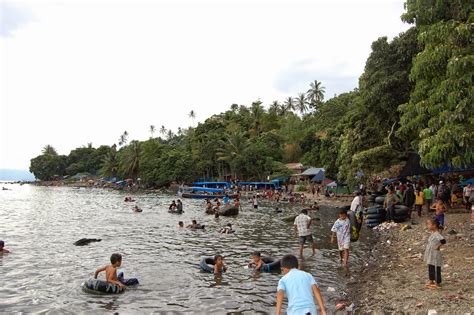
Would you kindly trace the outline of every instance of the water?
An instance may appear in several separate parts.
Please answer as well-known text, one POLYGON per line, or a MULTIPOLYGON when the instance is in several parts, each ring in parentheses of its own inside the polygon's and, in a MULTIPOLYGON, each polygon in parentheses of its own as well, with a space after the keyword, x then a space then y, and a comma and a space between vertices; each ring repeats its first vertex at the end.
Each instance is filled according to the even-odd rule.
MULTIPOLYGON (((281 220, 299 209, 286 207, 283 213, 276 215, 270 205, 263 205, 256 212, 247 203, 237 218, 216 218, 205 215, 203 201, 184 199, 185 214, 181 215, 167 213, 167 206, 175 196, 144 194, 132 195, 144 213, 131 212, 132 203, 123 203, 125 193, 96 189, 52 188, 31 186, 7 185, 10 191, 0 191, 0 238, 13 253, 0 256, 0 272, 2 279, 0 294, 0 312, 44 312, 55 311, 63 313, 92 312, 148 313, 166 311, 184 313, 241 313, 250 314, 275 312, 276 286, 281 275, 268 273, 256 274, 244 268, 252 251, 258 250, 276 257, 289 253, 297 254, 298 240, 294 235, 292 224, 281 220), (114 251, 123 254, 122 269, 127 277, 138 277, 141 284, 120 295, 93 295, 82 291, 81 286, 97 268, 107 264, 110 256, 114 251), (197 265, 202 255, 223 254, 230 271, 221 276, 199 272, 197 265), (193 231, 177 228, 177 222, 182 219, 187 225, 193 218, 206 225, 206 231, 193 231), (101 242, 79 247, 71 245, 75 241, 83 237, 102 238, 101 242), (238 232, 231 235, 223 235, 218 232, 229 221, 238 232)), ((329 244, 330 228, 337 215, 335 209, 325 208, 320 211, 321 220, 315 222, 314 229, 319 251, 315 257, 309 258, 302 263, 303 269, 313 274, 318 282, 327 304, 331 308, 344 291, 347 278, 338 264, 338 252, 334 245, 329 244), (328 287, 335 287, 337 292, 327 292, 328 287)), ((363 240, 351 247, 351 265, 360 263, 359 257, 364 255, 366 245, 363 240)), ((308 248, 305 255, 311 255, 308 248)))

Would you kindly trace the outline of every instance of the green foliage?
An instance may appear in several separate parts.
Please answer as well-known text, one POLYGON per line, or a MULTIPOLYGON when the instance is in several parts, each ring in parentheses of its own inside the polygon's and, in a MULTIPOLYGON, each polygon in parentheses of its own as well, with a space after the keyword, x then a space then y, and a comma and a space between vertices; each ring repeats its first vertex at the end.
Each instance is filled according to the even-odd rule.
POLYGON ((37 179, 45 181, 56 179, 58 177, 65 175, 65 172, 67 164, 67 157, 63 155, 51 154, 47 153, 38 156, 32 159, 29 170, 37 179))
POLYGON ((398 134, 411 142, 414 149, 420 153, 422 163, 426 166, 439 166, 446 163, 456 166, 472 165, 474 161, 474 91, 472 79, 474 71, 474 54, 472 30, 474 19, 471 2, 461 0, 449 1, 409 0, 407 4, 407 11, 402 18, 409 23, 415 23, 420 30, 418 42, 424 47, 414 60, 410 78, 416 84, 408 103, 399 107, 402 113, 401 124, 398 134))

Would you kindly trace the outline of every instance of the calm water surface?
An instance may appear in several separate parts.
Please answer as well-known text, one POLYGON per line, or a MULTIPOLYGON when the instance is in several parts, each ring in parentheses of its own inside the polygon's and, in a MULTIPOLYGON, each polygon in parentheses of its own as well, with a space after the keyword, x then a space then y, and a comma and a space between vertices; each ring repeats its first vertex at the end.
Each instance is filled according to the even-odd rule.
MULTIPOLYGON (((185 214, 181 215, 167 214, 167 206, 175 196, 144 194, 132 195, 144 213, 131 212, 132 203, 123 203, 124 193, 97 189, 54 188, 12 185, 5 185, 10 191, 0 191, 0 237, 13 253, 0 256, 0 271, 2 279, 0 294, 0 312, 58 312, 63 313, 92 312, 147 313, 173 312, 178 313, 241 313, 250 314, 274 312, 276 286, 281 275, 268 273, 256 274, 244 267, 252 251, 258 250, 276 257, 297 252, 298 241, 293 232, 292 224, 282 220, 300 209, 287 207, 282 214, 275 214, 270 204, 261 206, 256 212, 247 203, 237 218, 216 218, 205 215, 203 201, 184 199, 185 214), (82 292, 81 284, 94 274, 95 269, 106 264, 112 252, 123 253, 122 269, 127 277, 139 277, 140 285, 120 295, 94 295, 82 292), (220 277, 200 272, 197 266, 201 256, 223 253, 229 272, 220 277), (193 218, 206 225, 206 231, 193 231, 176 228, 179 220, 189 223, 193 218), (72 246, 73 242, 83 237, 102 238, 101 242, 82 247, 72 246), (223 235, 218 232, 229 221, 237 231, 234 235, 223 235)), ((315 222, 314 231, 318 244, 319 254, 302 262, 304 270, 313 274, 319 284, 330 309, 346 289, 344 285, 347 279, 338 264, 338 249, 329 244, 330 228, 338 215, 335 209, 325 208, 318 213, 321 220, 315 222), (328 292, 328 287, 334 287, 337 292, 328 292)), ((366 247, 363 240, 351 248, 352 265, 357 264, 366 247)))

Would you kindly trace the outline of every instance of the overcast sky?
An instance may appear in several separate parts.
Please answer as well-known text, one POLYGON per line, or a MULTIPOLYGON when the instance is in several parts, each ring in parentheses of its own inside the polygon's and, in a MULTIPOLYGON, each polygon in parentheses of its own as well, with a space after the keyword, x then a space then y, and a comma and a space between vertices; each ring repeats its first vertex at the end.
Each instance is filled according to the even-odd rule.
POLYGON ((196 110, 198 122, 229 108, 232 103, 248 105, 259 98, 265 105, 307 90, 310 82, 317 79, 326 87, 326 98, 354 89, 369 54, 371 43, 382 35, 392 38, 409 27, 400 20, 404 1, 302 1, 206 1, 50 1, 0 1, 0 168, 28 169, 30 159, 39 154, 44 144, 51 144, 62 154, 68 154, 71 149, 92 142, 94 146, 116 143, 121 133, 127 129, 131 139, 147 139, 150 124, 173 129, 188 127, 192 123, 188 116, 189 110, 196 110))

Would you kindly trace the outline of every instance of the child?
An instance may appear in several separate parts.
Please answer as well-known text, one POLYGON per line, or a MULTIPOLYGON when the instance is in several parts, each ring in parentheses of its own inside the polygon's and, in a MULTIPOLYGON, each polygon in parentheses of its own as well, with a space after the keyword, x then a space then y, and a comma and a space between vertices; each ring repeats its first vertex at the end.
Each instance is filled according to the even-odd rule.
POLYGON ((425 252, 424 258, 425 262, 428 266, 429 282, 426 284, 426 288, 436 289, 441 287, 441 274, 442 256, 440 250, 441 245, 447 244, 443 236, 439 233, 440 226, 439 222, 435 219, 429 219, 427 222, 427 227, 431 234, 428 240, 428 243, 426 247, 425 252))
POLYGON ((445 216, 444 214, 446 210, 446 206, 442 200, 440 199, 438 199, 436 203, 435 209, 436 219, 437 220, 439 224, 441 229, 444 229, 444 220, 445 216))
POLYGON ((112 284, 114 284, 118 286, 122 289, 126 288, 125 287, 117 278, 117 268, 121 267, 122 262, 122 258, 121 254, 113 253, 110 258, 111 264, 104 267, 100 268, 95 271, 94 278, 96 279, 99 273, 105 271, 106 273, 106 281, 112 284))
POLYGON ((331 242, 334 243, 335 237, 337 235, 338 246, 339 250, 341 263, 346 267, 348 263, 349 254, 350 240, 350 221, 347 216, 347 210, 340 210, 339 217, 334 224, 331 230, 332 232, 331 242))
POLYGON ((223 256, 219 254, 214 257, 215 264, 214 265, 214 272, 215 274, 219 274, 227 271, 227 267, 224 264, 223 260, 223 256))
POLYGON ((232 224, 230 223, 228 223, 221 231, 222 234, 230 234, 235 232, 232 228, 232 224))
MULTIPOLYGON (((424 198, 424 192, 422 192, 420 187, 418 187, 415 192, 415 208, 417 212, 419 217, 421 217, 422 213, 422 208, 425 201, 424 198)), ((411 212, 410 214, 410 219, 411 217, 411 212)))
POLYGON ((4 241, 2 240, 0 240, 0 252, 1 254, 6 253, 10 253, 10 251, 9 250, 4 248, 4 241))
POLYGON ((248 265, 249 268, 253 267, 255 271, 257 271, 261 270, 262 266, 264 266, 265 265, 261 258, 261 253, 257 251, 256 251, 252 253, 251 260, 248 265))
POLYGON ((178 223, 178 227, 181 228, 185 227, 184 226, 184 225, 183 221, 179 221, 178 223))
POLYGON ((277 298, 276 315, 280 315, 283 300, 285 293, 288 299, 288 303, 287 314, 308 314, 312 315, 317 314, 316 306, 313 299, 316 298, 322 315, 326 314, 324 303, 319 289, 316 282, 311 274, 298 270, 298 259, 292 255, 285 255, 281 261, 281 266, 284 276, 279 281, 277 291, 277 298))

